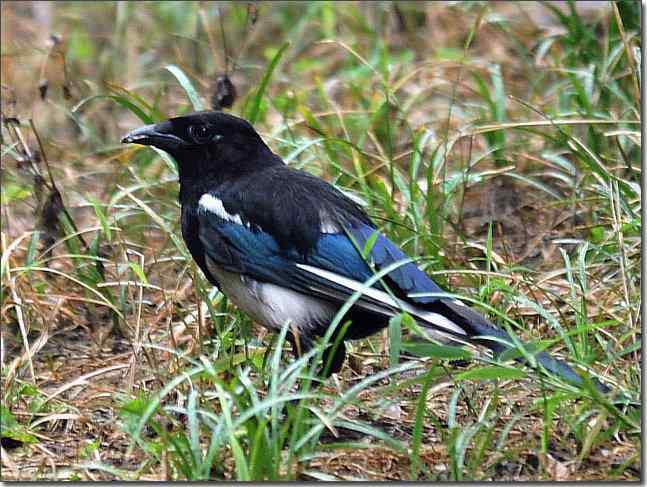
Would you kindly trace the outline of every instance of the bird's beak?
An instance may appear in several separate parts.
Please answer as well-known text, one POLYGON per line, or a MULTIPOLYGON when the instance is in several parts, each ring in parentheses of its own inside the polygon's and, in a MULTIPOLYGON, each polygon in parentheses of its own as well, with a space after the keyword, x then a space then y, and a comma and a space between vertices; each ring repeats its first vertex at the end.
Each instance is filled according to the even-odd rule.
POLYGON ((176 149, 186 145, 185 141, 179 137, 171 133, 172 127, 169 122, 162 122, 162 123, 143 126, 132 131, 125 135, 121 140, 122 143, 133 143, 143 145, 155 146, 163 150, 176 149))

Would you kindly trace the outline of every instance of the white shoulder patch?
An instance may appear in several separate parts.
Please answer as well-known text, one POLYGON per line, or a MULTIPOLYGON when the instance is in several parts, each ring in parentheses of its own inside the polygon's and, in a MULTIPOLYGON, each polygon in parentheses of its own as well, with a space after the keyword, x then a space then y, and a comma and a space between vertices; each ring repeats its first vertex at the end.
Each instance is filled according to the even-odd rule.
POLYGON ((357 195, 341 188, 337 188, 337 189, 350 199, 360 206, 365 207, 369 206, 368 205, 368 204, 364 199, 357 195))
POLYGON ((237 214, 231 214, 226 211, 223 204, 221 200, 208 193, 204 193, 201 197, 199 201, 199 206, 208 211, 214 214, 227 221, 239 224, 243 224, 241 217, 237 214))

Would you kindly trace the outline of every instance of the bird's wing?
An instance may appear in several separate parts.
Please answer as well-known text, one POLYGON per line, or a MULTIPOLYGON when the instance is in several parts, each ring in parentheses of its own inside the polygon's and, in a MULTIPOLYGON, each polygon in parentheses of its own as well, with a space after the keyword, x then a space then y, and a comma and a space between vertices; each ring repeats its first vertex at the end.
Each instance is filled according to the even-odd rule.
MULTIPOLYGON (((393 243, 370 226, 361 223, 345 228, 343 233, 322 233, 313 249, 305 256, 295 249, 281 248, 271 234, 249 223, 242 223, 236 218, 223 218, 201 207, 198 213, 200 226, 199 236, 209 260, 226 270, 342 305, 357 292, 362 293, 353 306, 388 317, 404 310, 418 319, 420 323, 433 330, 436 337, 462 342, 477 342, 490 348, 497 354, 507 349, 501 342, 513 343, 511 337, 471 308, 454 299, 438 296, 443 291, 393 243), (383 280, 368 288, 365 283, 381 270, 389 270, 383 280), (437 295, 422 298, 410 297, 411 293, 434 293, 437 295), (400 267, 390 269, 401 262, 405 262, 400 267), (366 259, 361 253, 365 249, 366 259)), ((582 378, 566 363, 555 359, 545 351, 535 355, 535 359, 548 370, 573 383, 582 384, 582 378)), ((609 389, 598 382, 599 389, 605 393, 609 389)))
POLYGON ((200 240, 210 261, 228 271, 245 275, 255 280, 266 282, 342 305, 356 292, 362 293, 354 306, 386 316, 392 316, 402 310, 436 327, 439 331, 455 336, 465 336, 466 332, 446 318, 416 305, 415 300, 406 298, 408 294, 427 292, 440 293, 444 292, 426 274, 409 261, 405 254, 384 236, 369 226, 360 223, 339 233, 322 233, 315 246, 305 255, 292 248, 281 248, 271 233, 233 216, 227 219, 201 206, 198 212, 200 240), (390 266, 394 267, 383 280, 370 287, 364 283, 381 270, 390 266), (366 249, 366 259, 362 255, 362 249, 366 249))

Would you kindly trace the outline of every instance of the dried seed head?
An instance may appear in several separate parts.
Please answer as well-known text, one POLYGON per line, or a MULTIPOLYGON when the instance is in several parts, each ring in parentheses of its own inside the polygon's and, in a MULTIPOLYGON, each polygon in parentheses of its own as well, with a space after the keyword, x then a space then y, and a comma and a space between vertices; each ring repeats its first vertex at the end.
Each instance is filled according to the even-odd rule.
POLYGON ((227 74, 216 76, 214 91, 212 97, 211 102, 213 110, 221 110, 224 108, 230 108, 233 104, 237 95, 236 89, 234 85, 227 74))
POLYGON ((56 189, 52 189, 49 194, 42 208, 40 219, 40 226, 43 231, 43 244, 45 249, 51 247, 56 241, 60 233, 59 217, 64 208, 62 198, 60 192, 56 189))

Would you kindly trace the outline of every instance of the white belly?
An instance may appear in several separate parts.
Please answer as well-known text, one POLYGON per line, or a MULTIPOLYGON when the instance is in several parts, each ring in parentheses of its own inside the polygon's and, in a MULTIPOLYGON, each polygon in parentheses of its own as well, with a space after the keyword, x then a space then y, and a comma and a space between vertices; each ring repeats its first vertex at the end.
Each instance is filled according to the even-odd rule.
POLYGON ((325 324, 335 316, 338 307, 319 299, 315 298, 269 283, 262 283, 241 275, 226 271, 221 268, 208 259, 207 263, 209 270, 219 282, 223 293, 239 308, 251 317, 256 322, 268 328, 280 329, 288 320, 301 329, 311 328, 318 324, 325 324))

